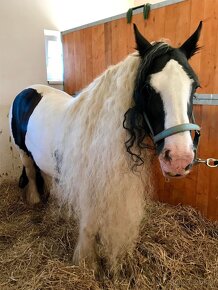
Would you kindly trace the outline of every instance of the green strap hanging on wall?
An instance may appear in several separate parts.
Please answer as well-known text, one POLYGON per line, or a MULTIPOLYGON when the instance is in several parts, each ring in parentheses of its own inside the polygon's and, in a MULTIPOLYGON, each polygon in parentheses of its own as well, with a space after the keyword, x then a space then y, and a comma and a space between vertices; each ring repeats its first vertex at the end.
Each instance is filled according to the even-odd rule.
POLYGON ((133 10, 135 10, 139 8, 143 8, 143 15, 145 20, 148 19, 150 11, 151 5, 152 4, 146 3, 148 4, 138 6, 133 8, 131 8, 128 10, 126 15, 127 19, 127 23, 131 23, 133 12, 133 10))
POLYGON ((133 10, 131 7, 127 12, 127 16, 126 14, 127 19, 127 23, 131 23, 132 16, 133 10))
POLYGON ((150 8, 151 6, 148 2, 145 6, 144 4, 143 11, 145 21, 147 19, 148 19, 150 11, 150 8))

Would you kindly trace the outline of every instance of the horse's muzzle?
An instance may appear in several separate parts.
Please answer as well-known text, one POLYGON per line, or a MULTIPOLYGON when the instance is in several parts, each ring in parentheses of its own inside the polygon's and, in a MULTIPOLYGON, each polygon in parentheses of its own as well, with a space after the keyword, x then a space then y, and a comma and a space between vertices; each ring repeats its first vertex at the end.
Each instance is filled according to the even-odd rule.
POLYGON ((160 153, 159 159, 162 171, 164 176, 170 178, 174 177, 172 178, 184 177, 188 174, 189 174, 192 167, 193 162, 194 158, 194 153, 191 149, 189 152, 183 152, 183 154, 176 152, 176 153, 169 150, 164 150, 164 151, 161 155, 160 153))

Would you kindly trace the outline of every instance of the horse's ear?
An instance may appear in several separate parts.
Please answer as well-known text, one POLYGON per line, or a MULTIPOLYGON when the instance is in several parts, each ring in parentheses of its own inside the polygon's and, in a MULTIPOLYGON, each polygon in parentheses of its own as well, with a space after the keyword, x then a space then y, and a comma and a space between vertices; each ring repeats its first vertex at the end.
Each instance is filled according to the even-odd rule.
POLYGON ((198 46, 198 42, 200 35, 202 27, 202 21, 200 21, 200 22, 197 29, 196 30, 183 44, 180 48, 180 51, 181 49, 186 56, 188 60, 190 58, 200 49, 198 46))
POLYGON ((145 54, 148 49, 152 46, 149 42, 149 41, 146 40, 139 31, 136 25, 134 23, 134 31, 137 48, 136 46, 137 51, 138 50, 141 57, 144 57, 145 54))

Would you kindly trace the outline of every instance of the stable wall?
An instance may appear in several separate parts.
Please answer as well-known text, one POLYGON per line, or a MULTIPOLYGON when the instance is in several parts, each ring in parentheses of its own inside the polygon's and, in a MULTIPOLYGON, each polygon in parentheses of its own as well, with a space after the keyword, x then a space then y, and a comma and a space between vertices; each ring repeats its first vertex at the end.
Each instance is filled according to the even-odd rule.
POLYGON ((10 141, 9 137, 8 114, 10 105, 18 92, 27 86, 36 83, 46 84, 46 68, 45 57, 44 34, 44 29, 57 29, 50 19, 48 12, 44 7, 45 0, 38 0, 34 1, 26 0, 2 0, 0 4, 0 92, 0 183, 6 179, 10 179, 17 178, 20 165, 20 161, 15 150, 10 141))
MULTIPOLYGON (((199 45, 203 47, 200 53, 193 57, 191 64, 199 76, 202 88, 197 92, 202 93, 218 93, 218 48, 218 23, 217 19, 218 9, 218 1, 208 0, 186 0, 179 3, 152 10, 150 14, 149 19, 145 21, 141 13, 134 16, 132 22, 136 23, 140 31, 151 41, 160 39, 162 37, 170 39, 173 46, 180 46, 197 27, 200 20, 204 20, 202 33, 199 45)), ((105 21, 82 29, 80 28, 63 33, 65 78, 64 79, 65 91, 72 94, 82 89, 110 65, 116 63, 122 59, 128 54, 134 51, 135 46, 132 25, 126 23, 126 19, 124 16, 118 19, 105 21)), ((218 168, 214 169, 210 169, 203 165, 196 167, 188 177, 184 179, 166 182, 160 172, 159 165, 155 157, 154 164, 156 191, 156 199, 173 204, 188 204, 199 209, 207 217, 213 219, 218 219, 218 168)), ((199 156, 203 158, 214 157, 218 157, 218 138, 217 134, 218 122, 218 106, 195 105, 194 110, 196 118, 196 122, 202 127, 202 134, 199 149, 199 156)))

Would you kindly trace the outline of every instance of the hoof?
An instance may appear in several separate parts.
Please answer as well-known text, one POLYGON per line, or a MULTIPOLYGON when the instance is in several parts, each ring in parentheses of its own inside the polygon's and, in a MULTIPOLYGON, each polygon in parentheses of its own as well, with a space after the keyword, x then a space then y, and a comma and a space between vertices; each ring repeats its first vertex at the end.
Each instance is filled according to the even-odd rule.
POLYGON ((74 251, 73 258, 73 264, 77 266, 79 266, 80 262, 80 250, 78 245, 77 245, 74 251))
POLYGON ((81 265, 81 263, 84 263, 88 268, 92 270, 96 273, 97 273, 99 269, 97 261, 95 256, 94 255, 90 255, 86 256, 81 253, 81 250, 79 246, 77 244, 75 251, 74 250, 73 260, 73 264, 77 266, 81 265))
POLYGON ((37 205, 41 203, 41 199, 38 193, 39 192, 35 192, 33 191, 27 190, 24 197, 25 201, 28 205, 33 206, 37 205))

